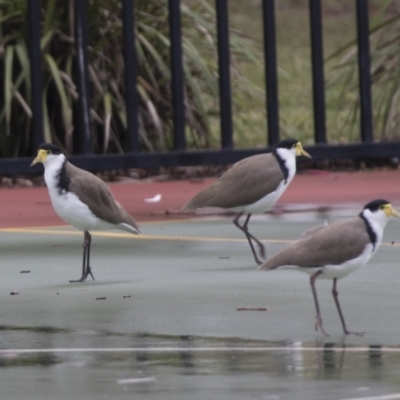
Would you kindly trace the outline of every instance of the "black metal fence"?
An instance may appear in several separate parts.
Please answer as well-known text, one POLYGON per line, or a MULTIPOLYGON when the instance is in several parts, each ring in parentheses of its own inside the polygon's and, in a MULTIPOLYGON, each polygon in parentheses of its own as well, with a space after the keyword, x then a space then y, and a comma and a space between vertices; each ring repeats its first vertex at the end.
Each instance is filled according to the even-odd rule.
MULTIPOLYGON (((215 0, 217 20, 220 102, 221 140, 221 150, 186 151, 184 102, 183 97, 184 79, 182 59, 180 0, 169 0, 169 12, 172 89, 173 100, 174 151, 147 153, 139 152, 138 109, 138 97, 136 91, 136 72, 134 0, 122 0, 124 44, 125 78, 129 153, 99 155, 93 154, 91 143, 88 70, 87 57, 88 37, 87 0, 74 0, 75 44, 78 64, 79 122, 80 151, 82 155, 68 157, 75 165, 90 170, 122 169, 139 167, 144 168, 167 166, 220 164, 229 164, 251 155, 264 152, 279 141, 279 115, 275 28, 275 0, 262 0, 264 35, 266 100, 267 116, 266 149, 233 150, 233 132, 230 75, 228 0, 215 0)), ((368 0, 356 0, 356 14, 357 20, 361 143, 345 145, 330 145, 326 143, 325 100, 321 0, 309 0, 312 65, 314 128, 315 145, 306 148, 316 160, 325 159, 378 158, 400 155, 400 142, 374 142, 373 131, 370 69, 368 0)), ((33 117, 31 133, 32 155, 43 140, 42 79, 40 39, 40 0, 28 0, 29 49, 31 62, 32 104, 33 117)), ((4 159, 0 160, 0 175, 32 174, 29 168, 31 158, 4 159)))

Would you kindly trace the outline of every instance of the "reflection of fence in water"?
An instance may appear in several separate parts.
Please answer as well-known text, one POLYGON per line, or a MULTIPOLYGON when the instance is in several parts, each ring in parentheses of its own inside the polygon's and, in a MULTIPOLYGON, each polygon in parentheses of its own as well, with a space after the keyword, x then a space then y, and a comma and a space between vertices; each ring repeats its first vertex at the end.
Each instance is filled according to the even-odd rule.
MULTIPOLYGON (((310 343, 301 343, 254 341, 235 338, 218 338, 196 337, 187 335, 177 336, 142 334, 120 334, 107 333, 107 339, 124 337, 124 343, 129 343, 133 347, 119 348, 54 349, 57 334, 68 335, 73 332, 48 328, 35 328, 31 331, 27 328, 15 327, 4 327, 3 333, 8 331, 14 335, 20 333, 38 336, 38 343, 49 350, 32 349, 9 351, 0 349, 0 367, 19 367, 40 365, 49 367, 58 364, 75 362, 81 358, 85 360, 85 367, 94 367, 99 366, 117 368, 128 366, 131 371, 141 371, 142 376, 153 376, 160 372, 177 375, 231 375, 240 374, 282 378, 299 378, 307 380, 321 379, 378 381, 398 386, 398 375, 400 371, 400 348, 377 345, 370 345, 366 347, 352 347, 342 343, 326 343, 314 346, 310 343)), ((96 343, 102 342, 99 338, 103 333, 98 332, 96 343)))

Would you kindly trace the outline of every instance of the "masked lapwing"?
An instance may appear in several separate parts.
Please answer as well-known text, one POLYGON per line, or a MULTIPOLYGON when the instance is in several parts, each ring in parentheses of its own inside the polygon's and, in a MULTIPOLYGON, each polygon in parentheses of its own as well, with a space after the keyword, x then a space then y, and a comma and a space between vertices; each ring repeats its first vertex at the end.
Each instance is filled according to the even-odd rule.
POLYGON ((256 262, 259 266, 262 263, 258 257, 253 245, 252 240, 259 246, 260 254, 263 258, 265 254, 264 245, 253 235, 248 231, 248 224, 252 214, 261 214, 271 209, 286 189, 292 180, 296 172, 296 157, 301 155, 312 158, 302 147, 301 143, 295 139, 287 139, 282 141, 269 153, 252 156, 244 159, 235 164, 219 179, 210 186, 202 190, 196 195, 183 207, 183 211, 195 210, 204 207, 216 207, 230 210, 238 213, 233 222, 245 235, 249 243, 256 262), (242 226, 238 221, 243 214, 247 215, 242 226))
POLYGON ((260 270, 270 270, 282 267, 293 268, 308 273, 310 277, 310 282, 316 309, 316 316, 315 329, 327 335, 323 327, 322 319, 315 285, 316 279, 333 279, 332 293, 340 318, 344 333, 349 334, 363 335, 363 332, 350 332, 347 328, 339 301, 337 287, 337 280, 345 277, 367 262, 377 251, 380 245, 385 227, 390 217, 400 217, 399 213, 394 210, 388 201, 379 199, 372 201, 366 205, 361 213, 356 217, 339 220, 327 225, 317 226, 303 233, 301 237, 291 245, 276 254, 260 266, 260 270))
POLYGON ((45 167, 44 177, 54 210, 67 223, 84 232, 82 275, 80 279, 71 282, 83 282, 90 274, 94 280, 90 265, 90 256, 91 236, 89 231, 96 230, 118 229, 135 234, 141 233, 138 224, 115 199, 107 185, 100 179, 91 173, 76 167, 68 162, 65 156, 57 146, 45 142, 39 147, 37 156, 33 161, 31 166, 41 162, 45 167))

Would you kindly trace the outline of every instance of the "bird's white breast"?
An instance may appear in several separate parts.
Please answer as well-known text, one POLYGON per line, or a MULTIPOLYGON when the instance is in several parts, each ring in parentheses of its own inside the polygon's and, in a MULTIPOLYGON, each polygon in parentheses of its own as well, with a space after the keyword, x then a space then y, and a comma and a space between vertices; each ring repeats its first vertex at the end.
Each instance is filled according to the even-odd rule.
POLYGON ((58 186, 59 173, 61 166, 56 163, 46 166, 44 175, 46 184, 47 185, 52 205, 57 214, 67 223, 81 230, 94 230, 109 229, 115 226, 98 218, 94 215, 86 204, 79 200, 78 196, 74 193, 63 190, 60 193, 58 186))
POLYGON ((98 227, 100 220, 92 213, 87 205, 81 202, 77 196, 73 193, 69 192, 61 195, 55 194, 49 189, 50 198, 55 211, 65 222, 81 230, 88 230, 99 229, 98 227))

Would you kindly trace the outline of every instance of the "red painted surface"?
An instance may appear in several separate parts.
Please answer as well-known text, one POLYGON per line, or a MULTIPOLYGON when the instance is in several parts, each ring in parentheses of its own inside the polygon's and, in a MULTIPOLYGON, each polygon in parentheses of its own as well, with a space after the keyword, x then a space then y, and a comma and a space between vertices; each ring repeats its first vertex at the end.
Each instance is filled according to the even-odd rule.
MULTIPOLYGON (((303 204, 329 206, 352 203, 364 204, 376 198, 383 198, 392 202, 395 206, 400 204, 400 171, 347 172, 333 173, 322 171, 309 171, 297 175, 278 203, 278 205, 299 205, 303 204)), ((200 183, 187 181, 178 181, 120 184, 111 184, 110 187, 116 198, 130 214, 134 216, 138 221, 185 218, 185 215, 176 213, 194 194, 214 181, 214 179, 207 179, 200 183), (161 201, 154 203, 146 203, 145 199, 153 197, 158 194, 162 195, 161 201), (166 214, 166 209, 172 213, 166 214)), ((0 213, 0 228, 63 225, 63 221, 57 216, 52 207, 45 187, 28 188, 0 189, 1 202, 0 213)))

